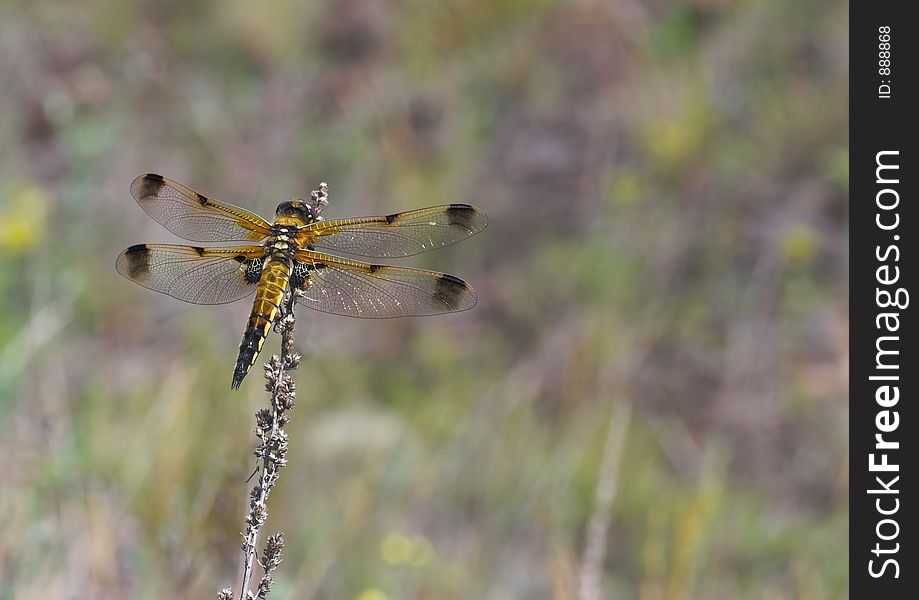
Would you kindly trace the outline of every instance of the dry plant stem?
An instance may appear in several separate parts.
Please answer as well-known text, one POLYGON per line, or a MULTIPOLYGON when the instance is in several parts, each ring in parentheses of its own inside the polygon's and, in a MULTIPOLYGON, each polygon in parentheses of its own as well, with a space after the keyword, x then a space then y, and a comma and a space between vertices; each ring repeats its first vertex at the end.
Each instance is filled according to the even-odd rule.
MULTIPOLYGON (((243 536, 244 568, 240 594, 240 600, 254 598, 249 588, 253 573, 258 538, 260 530, 268 515, 267 502, 269 495, 277 480, 280 469, 286 465, 286 454, 288 446, 288 437, 284 429, 289 419, 284 413, 293 408, 295 395, 295 383, 288 373, 299 366, 300 356, 293 351, 293 335, 295 324, 293 306, 302 292, 292 290, 285 300, 285 307, 276 326, 281 336, 281 348, 280 357, 275 354, 265 366, 266 388, 271 394, 271 409, 260 409, 256 414, 257 427, 254 433, 260 439, 254 454, 261 459, 261 474, 259 480, 250 493, 250 509, 245 520, 246 527, 243 536)), ((283 534, 279 533, 269 537, 264 553, 259 562, 263 568, 264 574, 258 585, 255 598, 266 598, 273 583, 270 574, 281 561, 281 551, 283 547, 283 534)))
POLYGON ((606 539, 610 524, 610 513, 617 489, 619 468, 625 439, 628 430, 631 414, 631 402, 615 402, 610 415, 608 429, 595 493, 594 510, 588 524, 586 544, 579 580, 577 600, 599 600, 602 596, 602 584, 601 580, 606 552, 606 539))

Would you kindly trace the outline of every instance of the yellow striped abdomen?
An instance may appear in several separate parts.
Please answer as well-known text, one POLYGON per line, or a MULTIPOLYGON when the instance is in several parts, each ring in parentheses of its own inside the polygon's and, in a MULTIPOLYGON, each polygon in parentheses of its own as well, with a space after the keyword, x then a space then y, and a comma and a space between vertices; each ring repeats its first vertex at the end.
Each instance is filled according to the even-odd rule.
POLYGON ((285 260, 270 259, 262 272, 246 329, 241 344, 231 387, 237 389, 257 358, 272 325, 277 317, 290 277, 290 268, 285 260))

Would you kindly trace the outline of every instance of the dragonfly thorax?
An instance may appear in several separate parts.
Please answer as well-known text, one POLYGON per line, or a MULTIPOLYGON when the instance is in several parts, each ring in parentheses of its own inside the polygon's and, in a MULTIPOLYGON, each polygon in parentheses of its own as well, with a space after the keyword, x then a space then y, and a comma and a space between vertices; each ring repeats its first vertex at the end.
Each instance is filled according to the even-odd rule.
POLYGON ((299 249, 300 245, 297 240, 293 235, 282 233, 278 233, 268 238, 264 243, 266 253, 276 259, 291 260, 293 256, 299 249))
POLYGON ((263 243, 266 253, 277 258, 291 260, 296 252, 304 246, 304 239, 300 229, 304 226, 299 217, 279 216, 275 223, 269 228, 269 235, 263 243))

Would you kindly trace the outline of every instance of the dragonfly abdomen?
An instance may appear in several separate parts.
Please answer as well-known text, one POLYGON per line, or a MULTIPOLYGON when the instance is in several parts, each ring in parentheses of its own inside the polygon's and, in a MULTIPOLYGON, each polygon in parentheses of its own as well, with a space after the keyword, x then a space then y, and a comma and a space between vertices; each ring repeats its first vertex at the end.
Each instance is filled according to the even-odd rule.
POLYGON ((231 387, 237 390, 256 360, 272 325, 277 317, 290 277, 290 267, 285 260, 270 260, 262 272, 246 329, 241 344, 231 387))

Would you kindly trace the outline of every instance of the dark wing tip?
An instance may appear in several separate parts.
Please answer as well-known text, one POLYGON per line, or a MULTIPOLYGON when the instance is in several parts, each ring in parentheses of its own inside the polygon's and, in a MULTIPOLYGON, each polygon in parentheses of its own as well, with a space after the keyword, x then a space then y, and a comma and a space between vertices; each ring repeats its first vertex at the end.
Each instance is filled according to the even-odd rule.
POLYGON ((129 247, 120 255, 116 261, 116 269, 119 273, 128 278, 136 281, 142 279, 145 274, 149 272, 149 259, 150 251, 147 244, 137 244, 129 247))
POLYGON ((440 275, 439 279, 454 285, 462 287, 468 287, 465 281, 458 277, 445 273, 440 275))
POLYGON ((139 202, 145 199, 156 195, 165 182, 164 177, 157 174, 150 173, 138 177, 131 183, 131 195, 139 202))
POLYGON ((437 281, 434 292, 433 297, 443 304, 451 312, 457 312, 467 310, 475 306, 477 302, 477 296, 473 288, 463 280, 455 276, 446 273, 440 275, 437 281))
POLYGON ((457 226, 465 228, 470 234, 479 232, 487 226, 488 222, 487 216, 483 211, 472 205, 460 203, 451 203, 447 209, 448 222, 452 226, 457 226))

